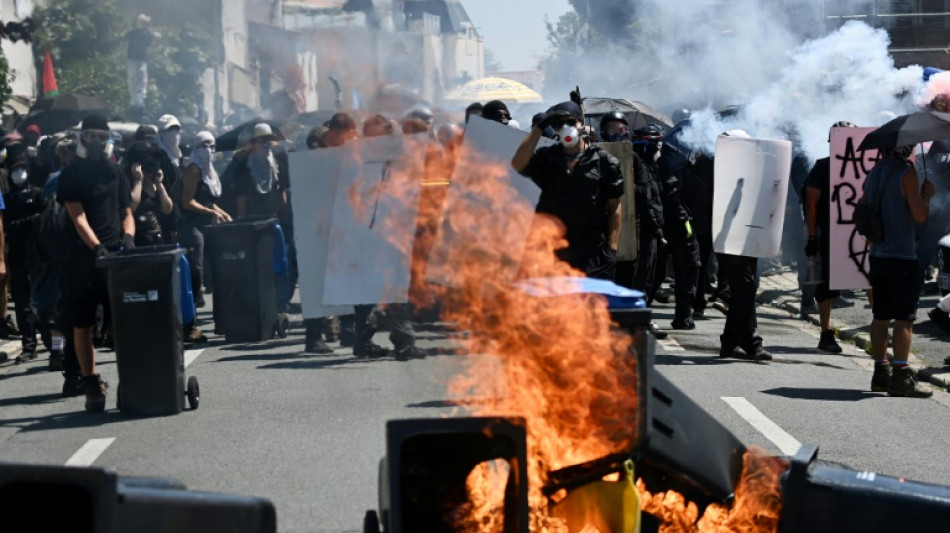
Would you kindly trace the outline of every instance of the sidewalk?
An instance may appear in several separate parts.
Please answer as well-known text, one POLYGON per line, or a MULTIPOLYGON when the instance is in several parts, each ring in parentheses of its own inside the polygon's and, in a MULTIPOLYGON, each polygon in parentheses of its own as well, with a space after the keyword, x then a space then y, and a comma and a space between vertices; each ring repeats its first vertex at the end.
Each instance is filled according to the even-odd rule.
MULTIPOLYGON (((818 314, 801 316, 801 294, 798 288, 797 273, 784 267, 780 273, 761 276, 757 298, 757 303, 784 310, 814 325, 819 326, 818 314)), ((838 331, 838 341, 850 342, 860 348, 865 348, 870 345, 869 326, 871 319, 871 310, 866 308, 867 322, 860 324, 848 323, 840 318, 841 313, 832 313, 832 322, 838 331)), ((929 367, 926 362, 911 353, 910 360, 911 366, 918 371, 919 379, 941 388, 950 388, 950 370, 946 367, 929 367)), ((863 307, 868 303, 863 292, 858 292, 855 301, 856 307, 863 307)))

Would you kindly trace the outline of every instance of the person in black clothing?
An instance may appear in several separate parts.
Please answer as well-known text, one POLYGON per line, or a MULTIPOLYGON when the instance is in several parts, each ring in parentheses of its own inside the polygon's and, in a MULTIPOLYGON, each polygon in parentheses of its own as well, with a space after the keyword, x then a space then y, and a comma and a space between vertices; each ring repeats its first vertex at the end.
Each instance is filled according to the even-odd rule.
POLYGON ((136 246, 154 246, 166 243, 159 217, 172 215, 173 209, 173 202, 165 187, 164 174, 160 166, 160 154, 152 149, 152 155, 147 157, 141 164, 135 162, 131 168, 131 206, 136 223, 135 242, 136 246))
MULTIPOLYGON (((15 164, 7 179, 3 184, 3 193, 6 209, 3 216, 6 233, 8 274, 10 278, 10 289, 14 300, 16 317, 21 336, 22 351, 16 362, 25 362, 37 358, 36 321, 33 311, 32 290, 32 282, 38 266, 35 260, 30 260, 29 247, 34 225, 45 205, 42 188, 32 185, 29 180, 26 161, 22 161, 15 164)), ((61 353, 50 357, 61 357, 61 353)))
POLYGON ((276 138, 269 124, 261 123, 255 126, 249 149, 244 156, 244 164, 238 165, 235 185, 236 191, 237 216, 258 215, 279 217, 287 204, 286 191, 289 187, 289 178, 286 171, 287 166, 279 161, 279 156, 287 157, 285 153, 276 153, 274 149, 276 138))
POLYGON ((578 105, 572 102, 564 102, 553 107, 533 129, 516 151, 511 163, 515 170, 538 185, 542 192, 535 212, 556 217, 565 225, 568 247, 557 251, 558 257, 591 277, 612 280, 615 276, 621 217, 621 197, 624 193, 624 181, 618 160, 602 149, 592 146, 581 136, 582 114, 578 105), (560 143, 536 150, 544 128, 550 126, 558 130, 560 143))
POLYGON ((153 141, 149 141, 147 148, 148 153, 157 153, 164 187, 172 201, 172 210, 170 214, 158 213, 158 219, 162 228, 165 243, 177 243, 179 227, 181 222, 181 210, 180 201, 182 188, 181 183, 181 173, 183 162, 181 143, 182 128, 180 123, 174 115, 166 114, 159 118, 158 132, 153 141))
POLYGON ((57 201, 64 205, 79 239, 69 254, 66 284, 76 352, 86 385, 86 411, 101 412, 105 406, 105 394, 108 386, 97 373, 92 336, 92 330, 97 305, 109 306, 105 272, 95 266, 96 259, 123 248, 134 248, 135 221, 132 215, 130 185, 119 167, 111 163, 111 139, 107 118, 94 113, 83 120, 77 148, 77 159, 63 170, 58 179, 57 201))
MULTIPOLYGON (((814 286, 814 296, 818 304, 821 333, 818 349, 832 353, 842 353, 842 348, 835 340, 835 333, 831 326, 831 314, 833 300, 839 297, 840 293, 829 289, 830 269, 829 259, 830 249, 830 185, 831 181, 830 158, 817 159, 806 179, 804 205, 806 227, 808 231, 808 239, 804 254, 810 258, 820 257, 821 283, 814 286)), ((833 127, 856 127, 848 122, 838 122, 833 127)))
POLYGON ((148 26, 151 18, 144 14, 140 14, 137 20, 137 27, 126 34, 127 46, 127 61, 128 87, 130 94, 130 105, 133 115, 143 116, 145 111, 145 101, 147 96, 148 76, 148 52, 152 43, 157 36, 148 26))
POLYGON ((662 153, 661 146, 662 134, 657 127, 652 125, 635 131, 633 136, 635 149, 652 171, 658 174, 660 198, 663 208, 663 235, 666 241, 666 246, 660 250, 656 268, 652 299, 666 275, 666 261, 672 261, 675 286, 675 312, 671 328, 679 330, 691 330, 696 328, 693 319, 693 304, 696 294, 700 266, 699 247, 692 229, 692 216, 684 204, 681 184, 676 174, 662 171, 656 162, 662 153))

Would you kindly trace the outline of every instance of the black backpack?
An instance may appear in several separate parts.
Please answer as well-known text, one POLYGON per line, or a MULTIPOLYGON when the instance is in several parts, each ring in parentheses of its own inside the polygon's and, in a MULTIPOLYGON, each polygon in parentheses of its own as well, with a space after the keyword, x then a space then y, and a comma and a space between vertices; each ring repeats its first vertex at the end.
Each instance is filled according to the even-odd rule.
MULTIPOLYGON (((884 186, 890 177, 890 174, 884 176, 877 189, 874 203, 869 203, 866 195, 862 196, 856 205, 853 212, 852 219, 858 232, 865 237, 868 242, 874 244, 883 242, 885 235, 885 230, 881 206, 884 186)), ((897 170, 903 170, 900 166, 897 170)))
POLYGON ((48 200, 36 223, 34 224, 35 240, 37 244, 40 257, 48 261, 64 262, 68 254, 78 239, 67 211, 63 205, 57 201, 55 193, 48 200))

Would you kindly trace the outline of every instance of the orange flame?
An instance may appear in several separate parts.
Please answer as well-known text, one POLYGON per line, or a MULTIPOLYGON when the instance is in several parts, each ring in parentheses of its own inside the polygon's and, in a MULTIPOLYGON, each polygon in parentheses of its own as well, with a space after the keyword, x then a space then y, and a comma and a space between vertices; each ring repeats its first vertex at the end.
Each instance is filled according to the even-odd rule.
POLYGON ((735 500, 731 508, 715 504, 707 507, 701 519, 696 504, 685 501, 682 495, 672 491, 655 494, 650 494, 640 480, 637 485, 640 492, 642 510, 658 518, 661 523, 660 533, 766 533, 778 531, 782 507, 782 501, 779 478, 788 469, 788 463, 784 459, 768 455, 764 450, 753 448, 743 457, 743 471, 735 492, 735 500))

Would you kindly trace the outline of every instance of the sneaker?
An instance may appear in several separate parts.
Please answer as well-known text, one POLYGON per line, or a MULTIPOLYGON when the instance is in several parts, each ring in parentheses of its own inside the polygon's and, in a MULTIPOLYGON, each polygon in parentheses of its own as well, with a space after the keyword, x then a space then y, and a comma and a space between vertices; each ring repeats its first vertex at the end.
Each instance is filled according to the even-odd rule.
POLYGON ((855 301, 840 296, 832 299, 832 308, 835 309, 850 308, 855 306, 855 301))
POLYGON ((190 326, 185 326, 183 330, 183 342, 187 344, 202 343, 207 342, 208 338, 200 330, 195 324, 190 326))
POLYGON ((408 346, 398 350, 394 350, 394 356, 397 361, 407 361, 410 359, 424 359, 427 354, 415 346, 408 346))
POLYGON ((933 391, 929 387, 925 387, 918 384, 916 373, 909 366, 905 366, 897 368, 893 368, 887 389, 888 396, 899 397, 928 398, 933 395, 933 391))
POLYGON ((101 379, 100 375, 96 374, 84 377, 86 401, 85 402, 85 411, 92 413, 102 413, 105 409, 106 399, 105 397, 108 386, 107 382, 101 379))
POLYGON ((674 320, 671 324, 672 329, 677 330, 695 330, 696 326, 694 322, 690 319, 685 320, 674 320))
POLYGON ((712 303, 712 307, 720 312, 725 315, 728 315, 729 311, 729 306, 726 302, 722 300, 717 298, 712 303))
POLYGON ((871 383, 871 392, 887 392, 891 378, 892 370, 889 362, 885 361, 880 363, 875 362, 871 383))
POLYGON ((842 353, 843 349, 837 342, 835 336, 835 332, 832 330, 822 331, 818 346, 818 350, 837 354, 842 353))
POLYGON ((61 395, 64 398, 76 397, 85 394, 85 383, 81 375, 68 373, 63 373, 64 379, 61 395))
POLYGON ((304 351, 307 353, 326 355, 333 353, 333 349, 321 339, 317 339, 306 342, 304 351))
POLYGON ((929 311, 928 315, 931 320, 937 325, 944 330, 950 333, 950 314, 936 307, 929 311))
POLYGON ((815 300, 811 300, 809 301, 803 301, 801 304, 801 309, 800 313, 803 315, 813 315, 819 313, 819 309, 817 304, 815 300))
POLYGON ((354 348, 354 356, 361 359, 379 358, 383 357, 387 354, 387 350, 376 344, 371 342, 370 342, 354 348))
POLYGON ((37 358, 37 354, 35 350, 26 349, 21 352, 21 354, 15 358, 15 364, 20 364, 28 362, 33 360, 37 358))
POLYGON ((48 371, 55 372, 61 372, 63 369, 63 360, 64 356, 62 351, 56 350, 52 350, 50 354, 48 362, 48 371))
POLYGON ((661 340, 668 338, 668 333, 659 329, 657 325, 653 322, 651 322, 648 327, 648 330, 653 334, 656 339, 661 340))

